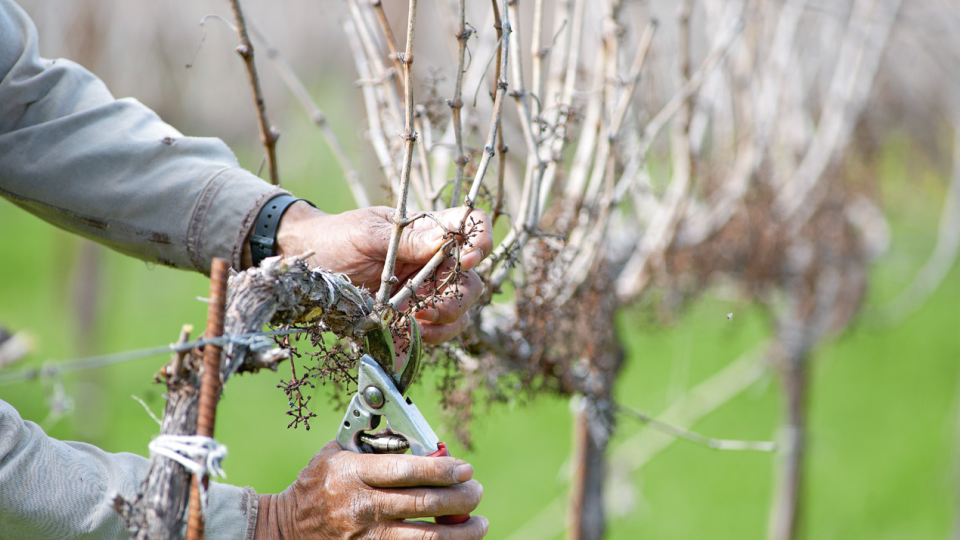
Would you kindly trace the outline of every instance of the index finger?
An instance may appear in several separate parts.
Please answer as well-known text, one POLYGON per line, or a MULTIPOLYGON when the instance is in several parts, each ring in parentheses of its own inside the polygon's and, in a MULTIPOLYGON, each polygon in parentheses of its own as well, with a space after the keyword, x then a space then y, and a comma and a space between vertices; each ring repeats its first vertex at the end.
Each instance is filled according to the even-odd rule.
POLYGON ((473 467, 462 460, 450 457, 429 457, 405 455, 371 454, 352 454, 358 477, 369 486, 383 488, 427 486, 447 486, 469 481, 473 475, 473 467))

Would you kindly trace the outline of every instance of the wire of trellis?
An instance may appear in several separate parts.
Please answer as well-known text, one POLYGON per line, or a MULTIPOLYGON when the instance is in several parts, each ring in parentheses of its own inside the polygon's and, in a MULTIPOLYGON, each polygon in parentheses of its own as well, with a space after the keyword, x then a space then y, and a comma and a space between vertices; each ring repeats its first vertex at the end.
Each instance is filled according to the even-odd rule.
POLYGON ((7 373, 0 372, 0 386, 11 384, 23 381, 49 377, 57 374, 98 368, 170 353, 188 351, 200 346, 210 344, 220 346, 230 343, 244 344, 253 351, 263 350, 275 345, 269 338, 273 336, 295 334, 308 332, 307 329, 299 328, 240 334, 224 335, 217 338, 202 338, 187 342, 121 352, 76 359, 55 363, 46 363, 43 367, 24 369, 7 373))

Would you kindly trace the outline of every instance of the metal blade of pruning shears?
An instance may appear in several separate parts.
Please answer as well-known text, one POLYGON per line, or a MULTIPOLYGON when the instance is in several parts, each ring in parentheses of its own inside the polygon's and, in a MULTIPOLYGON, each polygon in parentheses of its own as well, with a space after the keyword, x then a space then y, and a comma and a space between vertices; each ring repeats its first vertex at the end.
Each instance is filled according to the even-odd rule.
POLYGON ((365 352, 376 361, 385 372, 391 374, 395 372, 395 355, 393 339, 388 325, 381 325, 380 327, 370 331, 364 336, 365 346, 365 352))
POLYGON ((405 394, 408 389, 417 376, 421 365, 423 350, 420 328, 414 317, 408 315, 409 333, 409 344, 407 354, 402 364, 394 377, 397 387, 401 394, 405 394))
POLYGON ((413 316, 407 316, 409 328, 409 344, 407 353, 400 366, 396 366, 396 357, 392 334, 386 325, 366 333, 365 342, 366 353, 371 356, 386 373, 392 374, 395 385, 401 394, 405 394, 407 390, 415 379, 419 371, 422 359, 423 349, 420 328, 413 316))

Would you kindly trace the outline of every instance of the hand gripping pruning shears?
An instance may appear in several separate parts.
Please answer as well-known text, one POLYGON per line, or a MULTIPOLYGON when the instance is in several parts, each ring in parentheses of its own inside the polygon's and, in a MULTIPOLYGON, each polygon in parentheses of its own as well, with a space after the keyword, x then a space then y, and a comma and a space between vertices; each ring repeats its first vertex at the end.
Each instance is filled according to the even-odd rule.
MULTIPOLYGON (((358 390, 350 402, 345 416, 338 430, 337 441, 342 449, 359 453, 403 453, 410 449, 413 455, 432 457, 450 456, 445 444, 439 441, 431 427, 410 399, 403 396, 419 372, 422 356, 422 345, 419 326, 411 315, 408 319, 410 329, 408 353, 398 369, 396 365, 393 339, 388 327, 382 326, 367 333, 365 337, 366 354, 361 357, 358 376, 358 390), (386 420, 386 427, 381 425, 382 420, 386 420)), ((469 520, 469 514, 437 517, 436 522, 442 524, 458 524, 469 520)))

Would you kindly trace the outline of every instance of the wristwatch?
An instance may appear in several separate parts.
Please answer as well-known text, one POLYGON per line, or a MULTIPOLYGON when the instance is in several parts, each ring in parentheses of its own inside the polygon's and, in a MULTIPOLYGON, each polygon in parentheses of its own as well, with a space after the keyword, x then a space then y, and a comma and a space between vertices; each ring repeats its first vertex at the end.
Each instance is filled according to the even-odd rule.
POLYGON ((280 194, 268 201, 260 211, 249 239, 253 266, 259 266, 263 259, 276 255, 276 239, 279 223, 283 215, 290 206, 296 202, 303 201, 315 207, 310 201, 287 194, 280 194))

